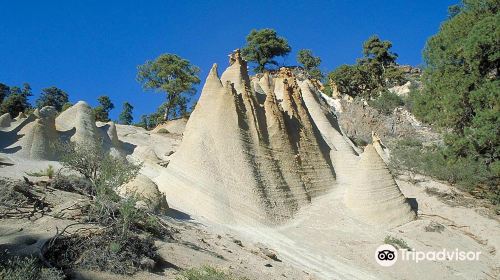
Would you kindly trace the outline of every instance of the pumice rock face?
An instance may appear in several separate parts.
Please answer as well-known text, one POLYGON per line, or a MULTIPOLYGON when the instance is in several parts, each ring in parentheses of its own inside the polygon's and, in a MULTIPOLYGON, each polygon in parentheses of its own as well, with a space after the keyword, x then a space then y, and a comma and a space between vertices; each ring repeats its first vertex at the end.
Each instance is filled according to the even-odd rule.
MULTIPOLYGON (((277 225, 292 219, 300 209, 314 202, 315 198, 341 186, 346 189, 346 196, 351 197, 362 191, 360 178, 380 175, 369 167, 358 153, 359 149, 344 135, 334 115, 312 82, 304 78, 299 79, 292 69, 286 68, 249 77, 246 63, 237 49, 229 57, 229 66, 219 78, 215 63, 206 79, 200 98, 186 126, 182 143, 172 156, 166 172, 157 178, 161 185, 161 191, 180 197, 176 202, 192 212, 216 221, 228 224, 243 224, 262 223, 270 225, 277 225), (203 204, 203 212, 199 212, 199 204, 203 204)), ((387 169, 380 173, 384 180, 374 180, 374 190, 387 187, 398 195, 391 205, 400 210, 393 211, 387 224, 412 220, 411 211, 387 169)), ((349 198, 345 206, 352 208, 352 214, 361 219, 363 212, 357 208, 363 206, 349 198)), ((371 220, 373 216, 366 216, 370 222, 381 222, 378 217, 371 220)), ((374 155, 367 153, 369 163, 374 155)), ((370 205, 366 211, 374 211, 370 205)), ((390 207, 383 204, 379 207, 390 207)))
POLYGON ((96 124, 92 109, 87 103, 83 101, 79 101, 74 105, 69 108, 60 114, 56 119, 56 124, 57 130, 62 131, 68 131, 74 129, 75 131, 70 140, 78 145, 98 145, 99 138, 96 124))
POLYGON ((56 131, 55 118, 57 112, 54 107, 48 106, 38 110, 38 118, 24 128, 26 132, 23 138, 20 139, 22 150, 21 148, 21 153, 25 156, 32 159, 37 159, 54 160, 56 157, 55 149, 58 139, 58 132, 56 131))
POLYGON ((369 224, 395 226, 414 220, 416 217, 415 213, 412 209, 396 183, 386 165, 372 144, 366 146, 357 166, 357 175, 349 187, 346 192, 345 201, 346 206, 352 210, 361 220, 369 224))
POLYGON ((300 88, 291 73, 284 75, 276 85, 267 72, 259 82, 262 86, 258 92, 251 86, 246 64, 237 50, 230 57, 230 65, 219 80, 217 69, 217 64, 213 66, 208 76, 199 101, 187 124, 182 143, 169 164, 168 169, 196 182, 205 182, 197 185, 194 199, 207 205, 207 214, 230 223, 251 220, 255 220, 267 223, 281 222, 290 219, 301 207, 310 203, 312 198, 328 191, 334 185, 335 177, 329 156, 329 147, 321 136, 308 111, 302 98, 300 88), (278 100, 275 91, 282 93, 282 103, 278 100))
POLYGON ((0 127, 4 128, 5 127, 9 127, 12 121, 10 114, 11 113, 6 113, 0 116, 0 127))

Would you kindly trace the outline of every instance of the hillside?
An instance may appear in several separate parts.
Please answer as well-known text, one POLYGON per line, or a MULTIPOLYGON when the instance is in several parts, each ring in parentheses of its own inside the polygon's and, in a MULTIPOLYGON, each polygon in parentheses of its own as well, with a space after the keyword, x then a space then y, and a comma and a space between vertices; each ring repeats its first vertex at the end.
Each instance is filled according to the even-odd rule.
MULTIPOLYGON (((321 92, 317 84, 287 68, 268 74, 249 76, 245 62, 237 50, 230 55, 229 67, 219 76, 215 64, 208 75, 199 100, 189 119, 172 120, 152 131, 133 126, 96 122, 87 103, 79 102, 57 116, 52 107, 45 107, 31 115, 3 121, 0 131, 0 173, 6 189, 16 179, 30 181, 30 193, 47 205, 27 216, 20 215, 31 202, 18 213, 7 209, 0 219, 0 249, 15 254, 49 255, 42 246, 64 227, 74 222, 72 206, 88 199, 85 195, 55 189, 51 178, 32 176, 51 164, 57 172, 72 174, 69 170, 61 169, 60 152, 51 143, 67 142, 79 146, 91 143, 101 146, 106 153, 133 163, 142 163, 136 190, 147 187, 153 195, 143 202, 151 209, 164 194, 169 209, 156 214, 170 233, 154 239, 162 261, 155 260, 149 270, 146 265, 130 279, 174 279, 182 269, 208 264, 250 279, 421 279, 429 274, 444 279, 494 279, 500 276, 499 262, 500 234, 499 220, 486 201, 477 200, 449 185, 421 175, 411 176, 403 171, 396 176, 389 170, 390 152, 383 142, 401 129, 408 133, 418 133, 432 142, 434 134, 409 118, 393 124, 394 131, 386 130, 383 124, 366 121, 366 114, 351 108, 358 105, 340 103, 341 114, 321 92), (456 250, 482 252, 478 261, 423 261, 417 265, 410 261, 397 262, 391 269, 378 265, 374 257, 377 247, 393 237, 416 251, 456 250), (370 142, 363 145, 351 141, 354 135, 370 142), (369 130, 377 132, 366 139, 369 130)), ((72 273, 84 279, 124 279, 120 276, 76 268, 72 273)), ((77 227, 98 231, 102 226, 83 223, 77 227)))

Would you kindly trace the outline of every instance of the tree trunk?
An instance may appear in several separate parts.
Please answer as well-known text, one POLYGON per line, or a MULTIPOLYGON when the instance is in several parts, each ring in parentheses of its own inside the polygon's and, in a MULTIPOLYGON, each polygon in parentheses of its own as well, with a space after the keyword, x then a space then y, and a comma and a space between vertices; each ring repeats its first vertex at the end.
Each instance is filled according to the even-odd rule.
POLYGON ((174 101, 173 94, 167 93, 166 103, 164 115, 164 121, 168 121, 170 112, 172 107, 173 99, 174 101))
POLYGON ((167 104, 166 108, 165 109, 164 117, 164 121, 168 121, 168 117, 170 112, 170 104, 167 104))

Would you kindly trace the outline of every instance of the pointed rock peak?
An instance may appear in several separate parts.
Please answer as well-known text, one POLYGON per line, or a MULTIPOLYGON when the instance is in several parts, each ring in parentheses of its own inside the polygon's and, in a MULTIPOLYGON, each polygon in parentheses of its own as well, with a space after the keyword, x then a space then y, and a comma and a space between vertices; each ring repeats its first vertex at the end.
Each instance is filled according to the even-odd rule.
POLYGON ((234 87, 239 94, 246 90, 250 88, 250 79, 248 74, 247 65, 246 61, 242 59, 241 55, 239 50, 235 50, 234 52, 229 55, 229 60, 230 66, 225 70, 221 76, 222 83, 225 83, 226 81, 230 81, 234 83, 234 87))
POLYGON ((365 164, 371 165, 373 164, 383 166, 385 167, 385 163, 380 155, 377 151, 373 144, 368 144, 365 148, 363 153, 361 155, 360 163, 367 165, 365 164))
POLYGON ((267 83, 269 83, 270 79, 270 77, 269 72, 265 71, 263 74, 261 79, 259 80, 267 83))
POLYGON ((214 63, 207 77, 206 82, 204 86, 204 88, 206 87, 211 90, 213 90, 218 88, 222 88, 222 83, 218 75, 218 65, 215 63, 214 63))
POLYGON ((108 127, 107 133, 112 143, 112 144, 116 146, 119 142, 116 126, 114 122, 109 122, 109 129, 108 127))
POLYGON ((278 71, 277 76, 279 77, 286 78, 290 78, 294 77, 293 73, 291 68, 287 67, 281 67, 278 71))
POLYGON ((375 148, 374 148, 373 144, 369 144, 365 147, 364 151, 362 155, 365 157, 369 156, 378 155, 376 152, 375 148))
POLYGON ((380 137, 378 136, 376 132, 372 131, 371 136, 372 134, 372 143, 380 143, 381 141, 380 137))
POLYGON ((17 115, 16 120, 21 120, 19 119, 27 118, 26 114, 23 112, 19 112, 18 117, 17 115))
POLYGON ((241 56, 241 53, 239 49, 235 49, 229 56, 229 64, 230 66, 234 64, 235 63, 241 64, 241 65, 245 64, 246 66, 246 61, 243 60, 241 56))
POLYGON ((215 78, 219 79, 218 72, 218 67, 217 63, 214 63, 209 73, 209 77, 214 78, 215 78))

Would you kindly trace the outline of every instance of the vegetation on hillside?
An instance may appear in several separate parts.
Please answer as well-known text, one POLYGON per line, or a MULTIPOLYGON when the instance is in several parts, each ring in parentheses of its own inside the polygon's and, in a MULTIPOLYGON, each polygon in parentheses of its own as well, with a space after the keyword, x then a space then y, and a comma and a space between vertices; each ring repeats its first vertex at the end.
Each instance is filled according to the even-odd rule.
POLYGON ((138 66, 137 80, 145 90, 153 90, 157 92, 162 92, 166 94, 166 101, 159 107, 163 112, 163 121, 166 121, 177 116, 180 116, 187 111, 187 104, 189 100, 189 96, 193 95, 196 91, 194 85, 199 84, 200 80, 198 76, 200 69, 196 66, 192 65, 189 61, 174 54, 163 54, 152 61, 147 61, 142 65, 138 66))
POLYGON ((194 268, 188 269, 182 272, 180 276, 176 277, 176 280, 249 280, 246 278, 235 277, 232 273, 225 272, 216 268, 208 266, 203 266, 199 268, 194 268))
POLYGON ((132 124, 133 118, 133 113, 132 115, 133 110, 133 106, 128 102, 125 102, 122 107, 122 111, 119 116, 119 123, 124 125, 128 125, 132 124))
POLYGON ((52 87, 42 89, 42 92, 40 96, 36 101, 36 107, 40 109, 43 107, 48 106, 53 106, 56 110, 60 112, 63 108, 65 104, 69 103, 69 98, 68 94, 64 91, 56 87, 52 86, 52 87))
POLYGON ((317 56, 314 56, 311 50, 307 49, 303 49, 298 52, 297 57, 297 61, 304 69, 308 74, 310 78, 312 78, 320 81, 325 77, 319 68, 319 66, 321 63, 321 58, 317 56))
POLYGON ((352 65, 342 65, 328 74, 329 82, 335 84, 340 93, 355 97, 362 97, 368 100, 378 97, 383 91, 395 85, 402 84, 405 80, 403 73, 397 66, 396 61, 398 56, 390 50, 392 46, 391 41, 382 41, 378 36, 374 35, 364 42, 363 47, 363 57, 357 60, 356 64, 352 65))
POLYGON ((379 111, 380 112, 386 115, 390 115, 394 110, 396 108, 405 105, 405 103, 402 97, 388 90, 383 90, 380 94, 379 96, 374 99, 368 101, 368 104, 379 111))
POLYGON ((291 52, 291 48, 285 38, 279 36, 275 30, 271 29, 267 29, 255 30, 254 28, 246 38, 246 45, 241 50, 244 59, 251 63, 257 64, 256 65, 253 72, 260 73, 266 70, 266 65, 272 64, 270 65, 278 66, 278 62, 273 58, 280 56, 284 56, 291 52))
POLYGON ((109 113, 113 108, 114 110, 114 105, 111 100, 108 96, 99 96, 98 99, 99 105, 94 108, 94 114, 96 121, 106 122, 110 122, 109 113))
POLYGON ((418 149, 409 155, 403 148, 394 155, 401 157, 406 165, 426 174, 457 184, 475 195, 489 198, 496 204, 500 204, 500 83, 499 79, 500 57, 500 2, 495 0, 464 0, 461 5, 451 7, 449 19, 443 23, 438 33, 428 40, 424 52, 425 66, 422 79, 423 85, 421 92, 413 91, 410 95, 411 109, 420 120, 438 127, 445 131, 445 146, 430 149, 418 149))
POLYGON ((423 89, 420 95, 416 95, 414 111, 417 117, 426 122, 440 127, 452 129, 445 138, 449 160, 454 161, 468 157, 488 166, 496 175, 500 176, 500 100, 500 83, 499 79, 500 57, 500 2, 493 0, 464 0, 462 5, 454 7, 449 19, 443 23, 438 33, 429 39, 424 51, 424 57, 426 64, 423 74, 423 89))
POLYGON ((470 156, 466 157, 453 157, 451 161, 445 146, 436 145, 424 146, 421 141, 409 138, 398 140, 395 144, 391 145, 391 165, 394 171, 406 170, 411 174, 418 173, 436 178, 436 179, 446 181, 452 184, 456 184, 459 188, 478 197, 488 199, 492 204, 500 206, 500 190, 498 187, 498 178, 490 168, 470 156))
POLYGON ((82 145, 62 144, 59 148, 63 156, 61 160, 64 168, 76 173, 80 176, 71 175, 67 176, 58 175, 50 184, 55 188, 83 194, 89 197, 90 201, 86 204, 81 205, 82 217, 76 224, 98 225, 95 229, 89 228, 85 234, 81 235, 76 231, 72 233, 59 232, 48 244, 45 256, 50 263, 56 267, 65 270, 79 268, 94 270, 109 271, 120 274, 133 274, 139 270, 149 268, 144 266, 143 259, 149 259, 153 262, 159 260, 154 243, 154 238, 166 238, 170 235, 160 218, 144 209, 136 207, 136 200, 132 198, 121 198, 116 192, 117 188, 135 178, 142 166, 129 162, 125 159, 114 157, 102 149, 100 145, 82 145))
POLYGON ((31 108, 28 99, 32 94, 31 88, 28 83, 24 83, 22 89, 16 86, 10 87, 4 84, 0 84, 0 97, 2 100, 0 107, 0 114, 10 113, 12 118, 16 117, 20 112, 24 112, 31 108))

